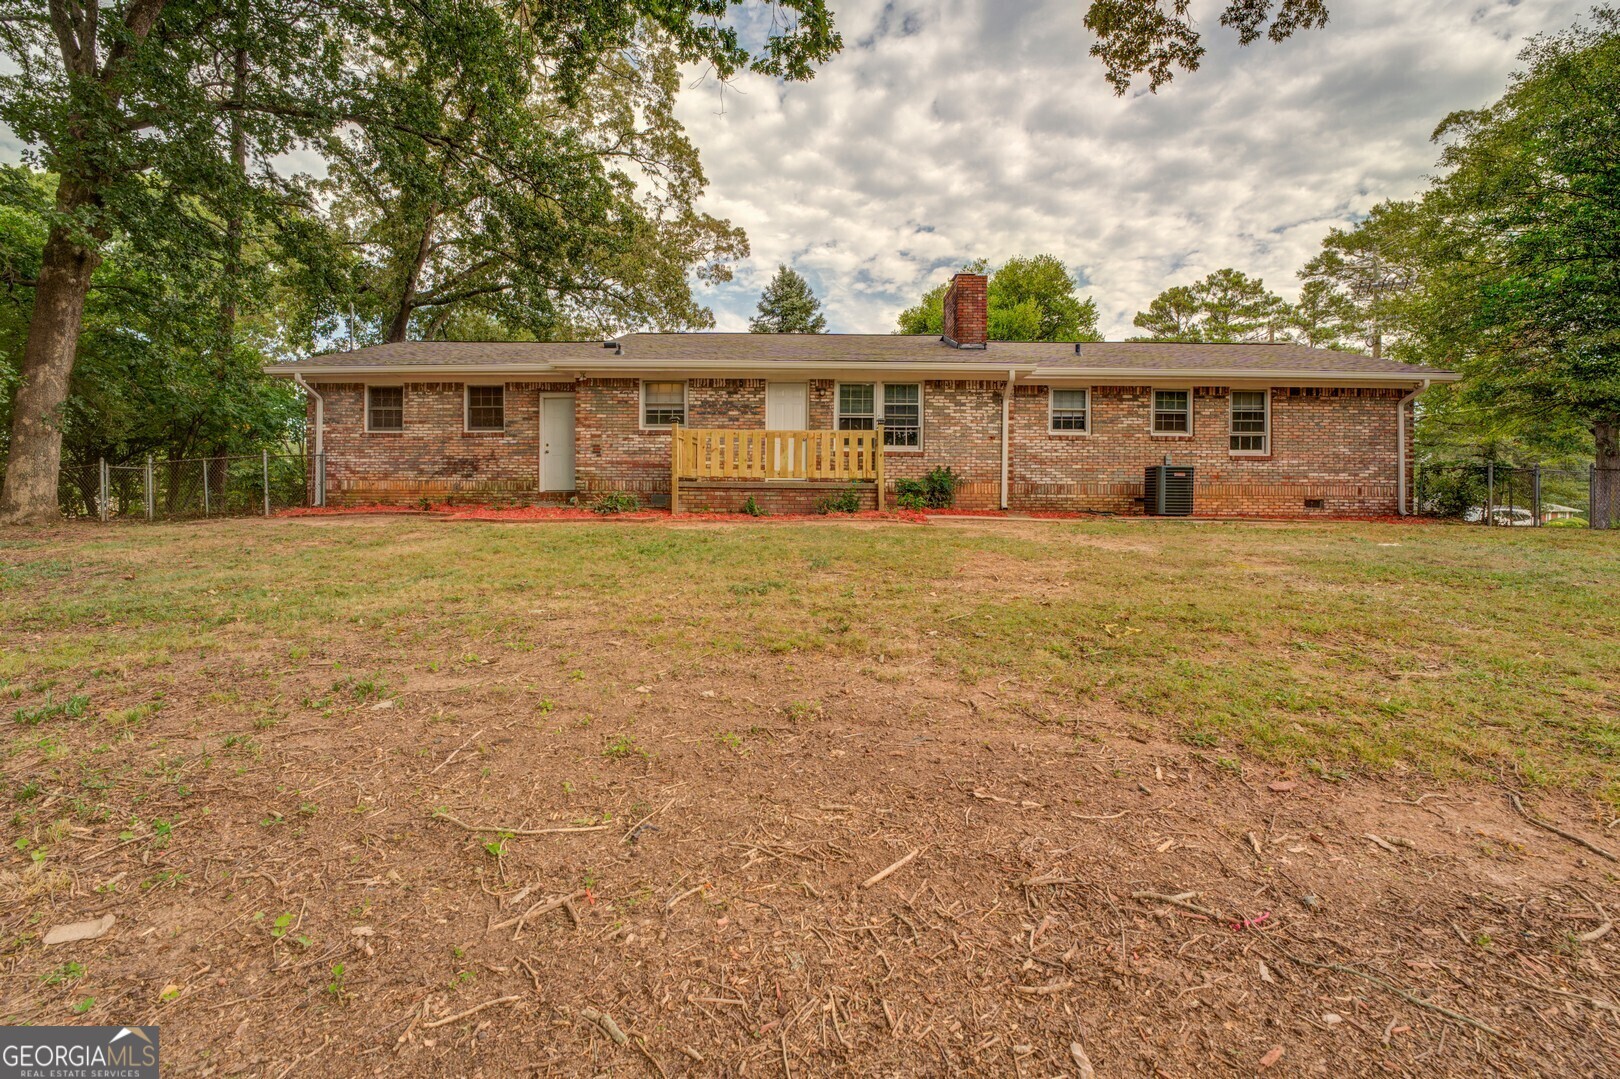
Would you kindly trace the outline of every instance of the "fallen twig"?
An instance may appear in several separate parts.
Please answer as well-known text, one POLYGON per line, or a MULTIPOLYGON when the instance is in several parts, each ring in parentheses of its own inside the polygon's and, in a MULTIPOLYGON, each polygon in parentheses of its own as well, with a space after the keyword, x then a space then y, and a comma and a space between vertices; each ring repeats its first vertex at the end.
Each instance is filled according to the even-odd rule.
POLYGON ((920 850, 913 850, 889 866, 870 877, 861 884, 860 888, 869 888, 883 881, 913 860, 920 850))
POLYGON ((444 1026, 469 1017, 488 1008, 504 1004, 517 1002, 523 999, 520 995, 509 995, 488 1001, 458 1013, 433 1021, 419 1024, 425 1029, 429 1029, 444 1026))
POLYGON ((1017 985, 1013 987, 1015 992, 1026 995, 1037 996, 1057 994, 1073 987, 1072 981, 1064 980, 1040 986, 1029 986, 1017 985))
POLYGON ((433 775, 451 763, 464 748, 484 733, 484 729, 480 728, 475 734, 470 737, 448 755, 445 760, 433 769, 429 774, 433 775))
POLYGON ((610 1015, 590 1007, 582 1007, 580 1011, 581 1016, 594 1023, 601 1029, 617 1044, 623 1046, 630 1040, 610 1015))
POLYGON ((1508 796, 1515 809, 1529 822, 1578 845, 1610 861, 1620 862, 1620 857, 1602 848, 1579 836, 1564 830, 1531 814, 1525 807, 1517 793, 1509 790, 1508 796))
POLYGON ((575 898, 585 893, 579 892, 555 897, 538 901, 518 916, 491 925, 488 931, 493 932, 521 924, 532 917, 567 905, 575 898))
POLYGON ((1586 1002, 1595 1006, 1615 1013, 1620 1015, 1620 1006, 1612 1002, 1582 994, 1549 986, 1542 985, 1516 976, 1506 971, 1501 971, 1503 975, 1515 982, 1537 990, 1586 1002))
POLYGON ((434 819, 448 821, 470 832, 484 832, 514 836, 528 836, 548 834, 595 832, 609 829, 612 825, 607 824, 584 826, 569 826, 533 829, 518 828, 495 824, 469 824, 446 812, 440 811, 432 815, 434 819))
POLYGON ((1395 985, 1369 973, 1337 963, 1322 963, 1297 956, 1270 937, 1260 935, 1259 939, 1274 948, 1292 962, 1309 967, 1355 976, 1396 995, 1418 1006, 1428 1009, 1453 1020, 1476 1028, 1494 1036, 1501 1036, 1501 1032, 1479 1020, 1425 1000, 1395 985))
POLYGON ((1218 918, 1219 914, 1215 910, 1190 902, 1201 894, 1193 890, 1172 895, 1149 891, 1138 891, 1131 893, 1131 899, 1146 900, 1168 903, 1196 913, 1218 918))

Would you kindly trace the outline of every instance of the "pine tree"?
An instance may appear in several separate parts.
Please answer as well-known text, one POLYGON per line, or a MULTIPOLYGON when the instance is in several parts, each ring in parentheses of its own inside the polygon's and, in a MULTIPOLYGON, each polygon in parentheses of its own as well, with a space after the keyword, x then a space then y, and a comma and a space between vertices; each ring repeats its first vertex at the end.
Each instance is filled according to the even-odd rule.
POLYGON ((757 307, 758 313, 750 319, 750 333, 825 333, 826 319, 820 312, 821 304, 803 276, 784 264, 779 269, 762 294, 757 307))

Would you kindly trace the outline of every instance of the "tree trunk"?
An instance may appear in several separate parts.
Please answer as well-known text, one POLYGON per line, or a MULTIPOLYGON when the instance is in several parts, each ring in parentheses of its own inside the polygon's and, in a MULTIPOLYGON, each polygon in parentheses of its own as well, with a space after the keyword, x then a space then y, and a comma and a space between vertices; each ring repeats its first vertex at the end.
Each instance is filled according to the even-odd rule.
POLYGON ((388 328, 385 340, 389 343, 404 342, 407 338, 410 318, 413 312, 422 272, 431 252, 436 220, 436 209, 430 206, 422 232, 414 261, 404 283, 396 313, 388 328))
MULTIPOLYGON (((97 250, 77 242, 65 225, 53 226, 46 242, 20 372, 21 378, 12 409, 9 459, 0 501, 0 523, 45 524, 59 520, 58 489, 62 435, 58 425, 60 409, 67 396, 92 275, 101 258, 97 250)), ((57 210, 71 213, 94 202, 90 192, 66 179, 58 183, 57 210)))

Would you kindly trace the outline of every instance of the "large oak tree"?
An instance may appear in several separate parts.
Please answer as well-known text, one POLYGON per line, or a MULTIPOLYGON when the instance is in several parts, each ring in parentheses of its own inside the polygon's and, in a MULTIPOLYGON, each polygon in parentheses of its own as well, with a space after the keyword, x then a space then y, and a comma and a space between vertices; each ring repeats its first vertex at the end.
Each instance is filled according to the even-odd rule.
MULTIPOLYGON (((86 302, 97 266, 115 235, 139 247, 194 244, 218 231, 227 245, 240 244, 246 223, 262 220, 273 230, 314 206, 308 185, 277 170, 276 158, 294 151, 329 156, 344 131, 395 131, 434 146, 462 143, 469 138, 454 105, 475 99, 479 90, 519 96, 526 69, 513 70, 514 56, 542 67, 564 98, 581 91, 602 59, 646 32, 660 33, 683 61, 705 61, 721 78, 745 68, 788 78, 805 78, 840 46, 823 0, 775 0, 776 33, 750 50, 725 18, 731 0, 270 0, 0 0, 0 54, 12 70, 0 78, 0 118, 23 142, 31 162, 57 177, 50 223, 42 249, 11 418, 9 456, 0 502, 0 521, 47 521, 55 517, 61 448, 60 411, 68 393, 86 302), (466 83, 459 95, 396 94, 396 59, 414 54, 453 58, 466 83), (498 14, 501 33, 463 34, 470 15, 498 14)), ((227 294, 220 310, 221 330, 229 334, 233 307, 227 294)), ((298 229, 276 238, 296 248, 298 229)))

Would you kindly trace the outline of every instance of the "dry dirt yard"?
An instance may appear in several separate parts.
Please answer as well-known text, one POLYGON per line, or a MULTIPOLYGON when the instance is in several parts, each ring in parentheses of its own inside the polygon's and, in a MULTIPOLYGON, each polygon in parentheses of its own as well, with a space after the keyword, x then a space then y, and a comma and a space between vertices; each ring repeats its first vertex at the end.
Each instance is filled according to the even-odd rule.
POLYGON ((1415 525, 972 522, 917 524, 474 524, 410 518, 253 521, 0 533, 0 689, 7 855, 0 881, 0 1022, 159 1023, 169 1076, 1048 1075, 1614 1075, 1620 1056, 1620 826, 1620 535, 1415 525), (47 946, 51 927, 112 917, 104 936, 47 946))

